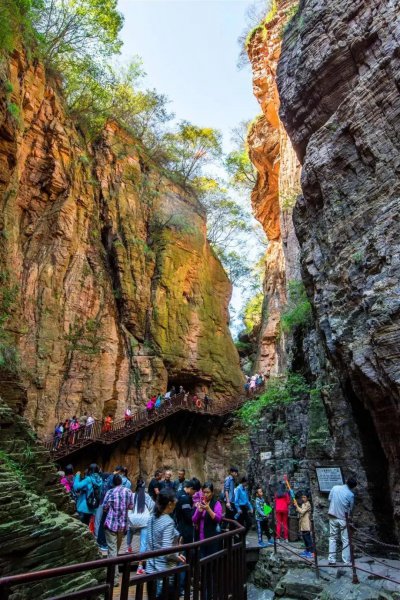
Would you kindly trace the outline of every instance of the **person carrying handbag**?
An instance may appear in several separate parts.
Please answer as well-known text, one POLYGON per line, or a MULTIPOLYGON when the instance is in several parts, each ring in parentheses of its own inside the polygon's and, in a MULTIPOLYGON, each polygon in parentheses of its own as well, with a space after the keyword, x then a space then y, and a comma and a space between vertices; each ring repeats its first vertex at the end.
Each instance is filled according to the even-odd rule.
MULTIPOLYGON (((128 552, 132 552, 132 539, 134 531, 139 531, 140 535, 140 542, 139 553, 146 552, 147 546, 147 525, 154 508, 155 504, 151 497, 145 492, 145 481, 138 478, 135 490, 133 508, 128 511, 128 522, 129 526, 127 540, 128 548, 128 552)), ((142 562, 140 562, 137 570, 137 574, 143 574, 144 570, 142 562)))

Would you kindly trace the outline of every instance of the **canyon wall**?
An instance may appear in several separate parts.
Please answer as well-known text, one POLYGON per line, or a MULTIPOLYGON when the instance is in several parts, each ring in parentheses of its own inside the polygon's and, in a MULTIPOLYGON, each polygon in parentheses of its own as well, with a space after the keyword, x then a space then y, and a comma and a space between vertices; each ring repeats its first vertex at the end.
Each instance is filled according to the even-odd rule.
MULTIPOLYGON (((248 53, 253 69, 253 89, 263 111, 248 134, 250 155, 259 173, 252 199, 254 212, 264 227, 270 242, 264 288, 265 300, 257 369, 266 367, 279 374, 286 369, 302 372, 313 388, 309 401, 265 410, 252 440, 253 455, 250 470, 253 482, 269 482, 288 472, 297 490, 310 485, 313 495, 318 540, 326 539, 327 496, 319 493, 315 467, 341 465, 345 476, 358 475, 356 519, 372 533, 390 539, 398 509, 398 415, 394 408, 396 393, 388 391, 394 389, 399 358, 391 345, 396 339, 396 244, 392 243, 397 222, 395 191, 395 163, 390 174, 381 167, 381 177, 388 178, 384 188, 367 173, 367 165, 375 174, 372 143, 377 135, 388 144, 383 130, 365 143, 364 128, 373 127, 372 115, 366 119, 365 111, 371 110, 370 92, 365 78, 356 97, 354 93, 355 67, 350 58, 354 50, 366 62, 359 72, 377 77, 367 68, 382 39, 377 32, 361 31, 373 22, 372 11, 341 2, 327 6, 321 2, 278 2, 249 39, 248 53), (312 319, 283 334, 280 321, 290 294, 291 281, 305 286, 313 311, 312 319), (344 119, 346 97, 349 103, 350 116, 344 119), (300 166, 303 162, 302 191, 299 186, 300 166), (366 104, 362 113, 359 104, 364 95, 366 104), (271 453, 268 460, 261 459, 261 452, 271 453), (372 46, 368 60, 364 48, 372 46)), ((381 52, 396 55, 393 33, 387 33, 381 52)), ((389 91, 395 83, 393 78, 387 82, 389 118, 395 115, 389 91)), ((393 59, 377 60, 376 68, 392 68, 393 59)), ((375 8, 375 18, 383 26, 389 19, 389 11, 384 18, 375 8)), ((381 81, 387 76, 380 71, 381 81)))
POLYGON ((50 432, 56 421, 86 411, 99 418, 108 413, 121 418, 126 405, 142 405, 150 393, 166 390, 168 384, 180 384, 193 391, 210 391, 215 400, 235 396, 242 385, 238 356, 229 332, 228 304, 231 292, 230 282, 207 241, 205 215, 196 198, 165 179, 155 166, 143 165, 140 142, 111 122, 95 143, 87 144, 67 114, 55 81, 49 81, 40 63, 30 63, 22 52, 15 52, 8 65, 2 63, 0 105, 0 161, 1 219, 0 256, 3 291, 1 302, 2 378, 4 399, 16 407, 21 396, 14 391, 19 384, 26 392, 24 406, 17 405, 39 434, 50 432))
MULTIPOLYGON (((94 560, 100 557, 98 547, 88 528, 72 517, 74 506, 62 486, 58 484, 59 478, 54 467, 49 464, 48 452, 39 445, 26 419, 19 416, 0 398, 0 576, 4 576, 79 562, 94 560)), ((33 583, 13 589, 9 598, 18 598, 22 600, 33 600, 57 596, 70 591, 72 585, 76 590, 98 582, 99 573, 89 572, 66 577, 33 583)))
MULTIPOLYGON (((393 515, 398 528, 400 524, 400 430, 399 407, 400 388, 399 321, 400 274, 399 243, 400 173, 399 169, 400 109, 399 82, 400 58, 400 15, 397 2, 335 0, 328 3, 317 0, 304 0, 285 34, 278 72, 278 84, 281 101, 280 114, 302 164, 302 195, 295 208, 296 233, 300 242, 302 276, 314 308, 316 332, 338 384, 340 402, 350 409, 362 450, 368 490, 374 500, 374 513, 378 510, 379 498, 384 498, 383 520, 390 530, 393 515)), ((337 399, 331 397, 326 409, 334 408, 337 399)))
POLYGON ((258 353, 254 367, 255 371, 270 372, 273 376, 282 373, 287 367, 286 336, 281 332, 280 319, 282 311, 287 301, 287 282, 299 279, 297 240, 293 232, 292 209, 300 188, 299 184, 300 166, 289 139, 279 117, 279 100, 276 82, 276 69, 280 53, 282 33, 293 2, 289 0, 279 4, 279 8, 273 8, 264 21, 255 29, 248 42, 247 50, 253 73, 253 91, 263 113, 255 119, 249 131, 248 144, 250 157, 257 171, 257 182, 251 196, 254 215, 262 225, 268 239, 265 263, 266 267, 264 281, 264 304, 258 343, 258 353))

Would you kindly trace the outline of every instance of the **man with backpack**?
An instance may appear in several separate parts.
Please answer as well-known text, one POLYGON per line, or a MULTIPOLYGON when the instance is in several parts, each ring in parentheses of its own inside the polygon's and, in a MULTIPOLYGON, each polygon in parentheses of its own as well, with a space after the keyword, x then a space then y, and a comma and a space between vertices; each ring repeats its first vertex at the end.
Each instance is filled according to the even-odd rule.
POLYGON ((89 467, 86 475, 82 477, 80 471, 77 472, 74 479, 73 489, 77 494, 76 508, 80 519, 84 524, 89 525, 91 516, 94 515, 101 502, 101 498, 103 482, 99 474, 99 468, 97 464, 93 463, 89 467))

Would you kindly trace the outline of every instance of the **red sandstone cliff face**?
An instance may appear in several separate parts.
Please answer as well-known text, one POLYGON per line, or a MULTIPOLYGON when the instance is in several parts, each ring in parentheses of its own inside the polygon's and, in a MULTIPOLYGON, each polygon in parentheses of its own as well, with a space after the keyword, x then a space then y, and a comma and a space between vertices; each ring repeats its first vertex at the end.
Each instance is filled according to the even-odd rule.
MULTIPOLYGON (((56 420, 88 410, 99 418, 110 411, 119 418, 127 404, 142 404, 148 393, 166 390, 168 380, 195 389, 211 389, 214 396, 235 394, 242 384, 238 356, 228 329, 228 305, 231 289, 228 279, 206 240, 205 217, 197 201, 158 176, 156 171, 144 171, 133 139, 110 123, 100 140, 88 147, 66 114, 58 92, 47 79, 41 66, 28 63, 22 54, 16 52, 4 76, 12 86, 12 93, 3 89, 0 96, 0 186, 2 197, 0 254, 2 283, 12 292, 12 310, 6 328, 20 354, 22 383, 26 391, 25 415, 39 432, 50 431, 56 420), (10 101, 20 107, 20 118, 14 118, 6 108, 10 101)), ((3 388, 5 398, 12 396, 13 383, 3 388)))
POLYGON ((299 279, 297 241, 293 232, 292 217, 292 209, 299 190, 299 179, 300 167, 289 140, 279 118, 279 99, 276 81, 276 71, 281 49, 282 33, 289 16, 290 9, 295 3, 291 0, 280 2, 276 11, 272 10, 266 20, 255 32, 249 42, 248 53, 253 73, 253 92, 259 103, 263 114, 256 119, 249 132, 248 140, 250 157, 258 172, 257 182, 252 194, 253 212, 262 225, 270 242, 266 254, 266 269, 264 283, 265 302, 258 344, 258 353, 254 370, 269 371, 273 374, 283 373, 287 366, 285 347, 286 340, 280 329, 280 317, 287 300, 286 288, 288 280, 299 279))
MULTIPOLYGON (((302 184, 303 195, 295 210, 296 231, 301 245, 301 261, 303 277, 315 310, 317 330, 339 384, 339 393, 351 408, 362 444, 369 491, 375 498, 374 512, 379 510, 379 499, 386 501, 384 519, 390 529, 392 504, 397 525, 400 519, 400 434, 399 277, 400 273, 398 224, 399 202, 400 103, 399 90, 400 14, 396 3, 337 0, 328 3, 320 0, 305 0, 285 37, 278 72, 282 119, 303 164, 302 184)), ((336 400, 331 397, 327 404, 334 410, 336 400)))

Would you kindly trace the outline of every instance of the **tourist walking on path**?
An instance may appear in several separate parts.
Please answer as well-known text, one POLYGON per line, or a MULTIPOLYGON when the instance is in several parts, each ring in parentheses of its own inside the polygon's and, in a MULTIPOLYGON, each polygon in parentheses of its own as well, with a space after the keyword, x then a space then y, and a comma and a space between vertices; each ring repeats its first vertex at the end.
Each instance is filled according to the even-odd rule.
POLYGON ((276 529, 276 538, 280 539, 282 535, 282 528, 283 530, 283 538, 287 543, 288 539, 288 517, 290 502, 290 496, 287 490, 286 486, 284 482, 280 482, 277 489, 275 496, 275 507, 276 529))
POLYGON ((308 558, 314 558, 314 550, 312 538, 311 533, 311 505, 309 501, 308 496, 304 493, 301 497, 301 507, 294 498, 294 504, 299 515, 299 529, 303 539, 305 546, 305 551, 299 555, 308 558))
POLYGON ((87 525, 89 525, 91 516, 94 515, 100 503, 103 482, 99 474, 99 468, 97 464, 93 463, 88 468, 87 475, 82 478, 80 471, 77 472, 74 479, 73 490, 78 494, 76 504, 78 514, 81 521, 87 525))
POLYGON ((133 417, 132 412, 132 410, 130 406, 128 406, 125 411, 124 416, 125 426, 128 427, 131 425, 133 417))
POLYGON ((55 428, 54 432, 53 441, 53 451, 57 450, 61 442, 63 435, 64 431, 64 427, 62 422, 59 422, 55 428))
MULTIPOLYGON (((113 488, 106 493, 103 506, 106 516, 104 527, 108 551, 108 558, 117 557, 119 551, 124 537, 126 535, 128 527, 128 510, 133 508, 134 498, 131 490, 123 487, 121 475, 113 475, 113 488)), ((118 585, 119 579, 118 570, 116 567, 114 585, 118 585)))
POLYGON ((131 489, 131 481, 126 477, 127 470, 122 466, 116 466, 113 473, 107 475, 103 474, 103 487, 101 499, 101 503, 95 514, 95 536, 102 552, 107 551, 107 547, 104 526, 106 516, 103 509, 104 498, 105 498, 107 492, 113 488, 113 477, 117 474, 121 476, 122 486, 127 489, 131 489))
MULTIPOLYGON (((147 527, 150 517, 153 512, 155 504, 149 495, 145 491, 145 481, 139 478, 137 481, 134 497, 133 507, 128 513, 128 529, 127 538, 128 552, 132 552, 132 548, 131 545, 133 533, 138 530, 140 537, 139 553, 146 552, 147 544, 147 527)), ((137 574, 144 574, 143 563, 139 562, 137 574)))
MULTIPOLYGON (((74 480, 73 468, 72 464, 68 464, 65 468, 63 477, 61 478, 60 482, 68 493, 71 494, 72 490, 73 490, 74 480)), ((76 494, 75 497, 76 499, 76 494)))
MULTIPOLYGON (((159 493, 157 497, 153 514, 149 520, 148 524, 147 539, 147 551, 155 551, 174 546, 179 538, 179 534, 171 517, 176 505, 176 497, 174 491, 170 489, 162 489, 159 493)), ((156 573, 165 570, 174 566, 178 563, 185 563, 186 559, 183 555, 176 553, 148 559, 146 565, 146 573, 156 573)), ((170 577, 167 581, 169 590, 163 589, 162 579, 157 580, 156 598, 169 598, 169 591, 173 592, 173 582, 170 577)))
POLYGON ((112 416, 110 413, 109 415, 105 417, 103 426, 102 431, 104 433, 111 431, 112 423, 113 421, 112 416))
POLYGON ((252 521, 250 515, 253 514, 253 508, 249 498, 247 487, 247 478, 242 476, 241 483, 237 487, 235 491, 235 499, 236 513, 234 517, 241 524, 246 528, 246 534, 247 534, 252 525, 252 521))
POLYGON ((92 435, 93 428, 95 421, 95 419, 90 413, 87 418, 86 424, 85 435, 86 438, 90 438, 92 435))
POLYGON ((329 499, 330 503, 328 512, 329 522, 329 564, 336 564, 337 539, 340 536, 342 544, 342 561, 346 564, 350 564, 350 551, 347 527, 346 524, 346 513, 349 517, 353 511, 354 503, 354 494, 352 490, 357 486, 357 481, 352 477, 347 480, 346 485, 337 485, 332 488, 329 495, 329 499))
POLYGON ((255 506, 255 515, 257 530, 258 539, 258 543, 260 547, 265 547, 269 545, 273 545, 273 541, 268 521, 268 515, 265 508, 268 508, 271 512, 271 507, 265 502, 263 490, 260 486, 256 491, 255 506), (264 532, 267 535, 268 543, 263 542, 263 536, 264 532))
POLYGON ((230 467, 229 473, 224 482, 224 496, 226 507, 225 517, 229 519, 233 519, 236 513, 235 504, 235 480, 238 475, 238 469, 235 467, 230 467))

